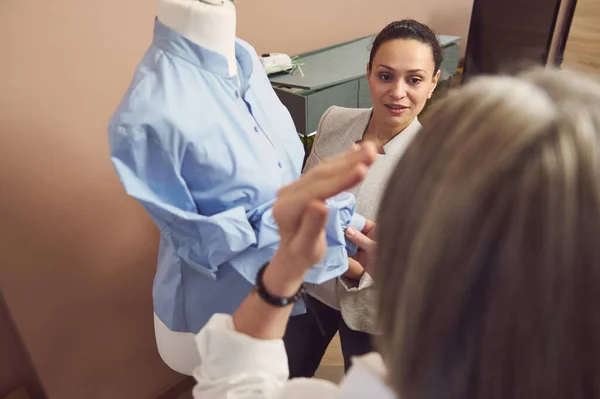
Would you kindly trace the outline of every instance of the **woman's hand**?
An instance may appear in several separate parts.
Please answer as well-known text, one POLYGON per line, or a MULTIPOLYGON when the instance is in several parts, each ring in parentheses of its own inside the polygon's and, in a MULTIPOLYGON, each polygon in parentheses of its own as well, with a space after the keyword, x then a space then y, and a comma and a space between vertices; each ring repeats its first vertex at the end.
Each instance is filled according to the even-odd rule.
MULTIPOLYGON (((346 277, 357 281, 361 279, 365 272, 365 269, 361 263, 362 260, 364 262, 368 260, 365 257, 364 251, 359 246, 357 253, 351 258, 349 258, 349 266, 347 272, 343 274, 346 277)), ((367 220, 365 226, 362 231, 362 236, 369 236, 374 235, 375 231, 375 224, 372 220, 367 220)), ((346 238, 349 238, 348 234, 346 231, 346 238)))
MULTIPOLYGON (((306 272, 323 258, 326 248, 325 228, 327 220, 327 209, 325 200, 358 184, 365 177, 368 167, 374 162, 376 155, 375 146, 369 142, 353 148, 343 155, 329 161, 320 164, 305 174, 298 180, 280 190, 272 212, 280 232, 280 246, 264 272, 263 282, 267 292, 280 297, 289 297, 295 294, 303 283, 306 272)), ((271 306, 260 298, 256 292, 252 292, 233 315, 233 323, 238 332, 260 339, 277 339, 283 336, 292 306, 280 308, 271 306)))
POLYGON ((323 162, 303 175, 299 180, 281 189, 273 209, 273 214, 279 229, 281 239, 279 247, 271 263, 265 272, 265 285, 275 295, 294 294, 302 283, 306 272, 323 258, 326 248, 325 228, 327 220, 327 208, 325 202, 328 198, 353 187, 364 179, 369 166, 374 162, 376 155, 375 147, 370 142, 355 146, 337 158, 323 162))
POLYGON ((349 258, 348 261, 348 270, 342 275, 345 277, 354 280, 358 281, 361 279, 365 272, 364 268, 362 266, 358 261, 353 258, 349 258))
POLYGON ((372 274, 375 258, 375 254, 377 245, 376 238, 376 228, 374 223, 369 220, 364 230, 361 232, 351 227, 346 230, 345 237, 359 247, 356 255, 352 258, 362 266, 367 273, 372 274))

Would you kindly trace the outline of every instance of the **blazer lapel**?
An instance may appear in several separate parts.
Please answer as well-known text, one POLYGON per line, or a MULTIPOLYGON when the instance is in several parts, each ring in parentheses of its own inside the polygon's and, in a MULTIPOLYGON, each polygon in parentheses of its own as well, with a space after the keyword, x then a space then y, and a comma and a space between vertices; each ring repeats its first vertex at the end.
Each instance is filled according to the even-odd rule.
POLYGON ((361 140, 367 127, 369 122, 372 115, 372 108, 368 109, 365 109, 356 122, 353 126, 351 131, 347 135, 343 135, 346 141, 343 148, 349 148, 353 144, 361 140))

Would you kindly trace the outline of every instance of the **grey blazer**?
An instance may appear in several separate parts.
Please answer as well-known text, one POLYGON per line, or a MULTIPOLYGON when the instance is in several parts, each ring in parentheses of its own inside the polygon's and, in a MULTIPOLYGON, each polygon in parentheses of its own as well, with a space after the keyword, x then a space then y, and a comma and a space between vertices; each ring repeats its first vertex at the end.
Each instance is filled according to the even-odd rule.
MULTIPOLYGON (((377 333, 375 325, 375 289, 372 277, 365 273, 359 282, 343 277, 318 285, 310 285, 306 288, 309 294, 331 307, 340 310, 345 323, 352 329, 373 334, 377 333)), ((372 115, 372 109, 356 109, 333 106, 328 109, 321 118, 311 152, 304 168, 305 172, 327 158, 341 154, 362 138, 372 115)), ((379 202, 391 173, 400 158, 421 127, 416 117, 413 123, 384 146, 385 155, 380 155, 369 170, 363 182, 349 191, 356 196, 356 211, 368 219, 374 220, 377 214, 379 202)))

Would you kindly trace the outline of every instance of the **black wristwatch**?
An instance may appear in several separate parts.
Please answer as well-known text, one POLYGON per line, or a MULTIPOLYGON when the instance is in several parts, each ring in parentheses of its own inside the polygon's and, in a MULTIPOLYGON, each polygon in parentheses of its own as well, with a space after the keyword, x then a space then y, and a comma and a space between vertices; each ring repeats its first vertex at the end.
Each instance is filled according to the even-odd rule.
POLYGON ((304 297, 306 291, 303 285, 292 297, 286 298, 282 298, 274 295, 268 292, 264 285, 263 279, 265 270, 269 263, 264 264, 257 273, 255 289, 261 298, 263 300, 269 304, 276 307, 284 307, 297 302, 304 297))

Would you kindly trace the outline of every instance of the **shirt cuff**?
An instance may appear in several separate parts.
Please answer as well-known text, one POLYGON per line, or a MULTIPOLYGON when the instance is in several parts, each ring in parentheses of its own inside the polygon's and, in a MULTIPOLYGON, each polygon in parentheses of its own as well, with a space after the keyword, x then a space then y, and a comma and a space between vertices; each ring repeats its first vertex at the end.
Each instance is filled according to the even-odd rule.
MULTIPOLYGON (((362 231, 366 225, 366 218, 359 214, 354 212, 352 216, 348 227, 352 227, 359 231, 362 231)), ((354 256, 359 248, 355 244, 350 241, 346 239, 346 249, 350 257, 354 256)))
POLYGON ((359 214, 355 212, 352 216, 350 222, 349 227, 353 227, 359 231, 361 231, 365 228, 366 224, 366 218, 359 214))
POLYGON ((287 358, 283 340, 279 339, 273 340, 263 340, 250 337, 235 330, 231 315, 221 314, 214 314, 195 338, 201 361, 200 367, 195 373, 201 373, 203 379, 219 380, 229 378, 235 375, 263 374, 284 382, 288 379, 289 373, 287 358))

